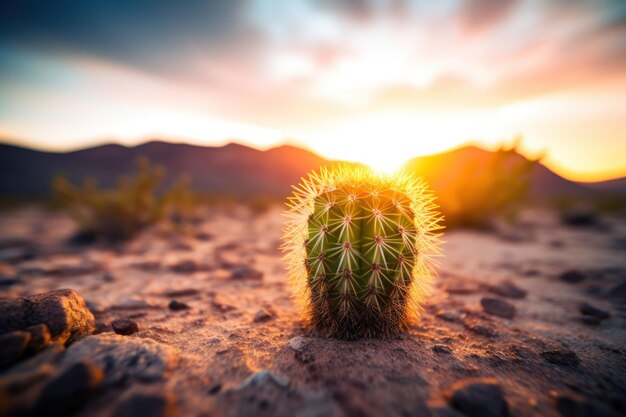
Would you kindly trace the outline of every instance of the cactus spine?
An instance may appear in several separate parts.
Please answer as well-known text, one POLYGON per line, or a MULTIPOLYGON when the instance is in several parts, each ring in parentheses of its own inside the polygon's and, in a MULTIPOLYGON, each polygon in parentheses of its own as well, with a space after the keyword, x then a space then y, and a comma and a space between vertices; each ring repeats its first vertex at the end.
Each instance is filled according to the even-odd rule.
POLYGON ((300 301, 306 322, 322 336, 349 339, 392 336, 405 328, 419 316, 419 304, 426 290, 425 286, 434 272, 433 256, 438 254, 438 234, 440 217, 434 210, 433 197, 427 190, 423 182, 407 174, 380 175, 368 169, 341 166, 312 173, 297 186, 288 202, 290 219, 286 225, 283 240, 296 299, 300 301))

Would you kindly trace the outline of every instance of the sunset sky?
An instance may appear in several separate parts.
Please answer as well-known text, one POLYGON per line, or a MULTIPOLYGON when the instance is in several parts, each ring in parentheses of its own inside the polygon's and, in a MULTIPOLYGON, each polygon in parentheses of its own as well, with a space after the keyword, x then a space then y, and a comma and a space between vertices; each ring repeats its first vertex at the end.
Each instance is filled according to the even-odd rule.
POLYGON ((373 1, 231 0, 209 1, 128 0, 39 2, 26 0, 6 3, 0 16, 0 135, 4 141, 49 150, 66 150, 112 141, 131 145, 152 138, 212 145, 227 143, 231 139, 262 148, 287 142, 314 150, 327 157, 355 160, 382 167, 394 167, 410 157, 442 151, 471 141, 489 148, 522 134, 524 152, 531 156, 545 154, 545 163, 563 176, 578 180, 597 180, 626 175, 626 0, 501 0, 373 1))

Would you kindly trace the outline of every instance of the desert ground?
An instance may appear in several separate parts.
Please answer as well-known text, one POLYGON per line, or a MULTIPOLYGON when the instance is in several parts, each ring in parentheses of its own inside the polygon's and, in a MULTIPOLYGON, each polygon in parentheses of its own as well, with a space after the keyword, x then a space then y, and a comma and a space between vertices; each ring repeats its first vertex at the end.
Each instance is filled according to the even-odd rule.
POLYGON ((445 233, 439 276, 434 278, 420 322, 394 340, 343 341, 319 338, 304 327, 289 290, 285 267, 278 248, 283 221, 280 206, 258 214, 243 206, 213 207, 183 226, 161 225, 151 228, 127 243, 83 245, 69 240, 77 228, 69 217, 35 208, 17 209, 0 213, 0 297, 30 297, 27 301, 1 300, 24 321, 20 307, 39 312, 47 297, 75 300, 64 305, 70 333, 46 321, 45 310, 37 317, 48 326, 51 336, 37 324, 0 319, 13 332, 2 335, 3 368, 0 372, 0 415, 147 416, 435 416, 613 416, 626 414, 626 219, 607 217, 588 227, 565 226, 550 212, 528 211, 517 226, 503 225, 493 232, 454 230, 445 233), (86 307, 96 317, 93 329, 82 319, 86 307), (73 289, 36 298, 31 296, 59 289, 73 289), (30 346, 36 338, 40 347, 30 346))

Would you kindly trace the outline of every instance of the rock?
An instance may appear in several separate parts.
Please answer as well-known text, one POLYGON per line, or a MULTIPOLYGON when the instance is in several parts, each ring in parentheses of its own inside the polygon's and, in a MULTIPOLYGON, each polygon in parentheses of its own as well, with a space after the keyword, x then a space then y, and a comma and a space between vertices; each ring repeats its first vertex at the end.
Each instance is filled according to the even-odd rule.
POLYGON ((176 311, 185 310, 191 308, 186 303, 180 302, 176 300, 171 300, 168 306, 170 310, 176 311))
POLYGON ((233 269, 231 275, 231 279, 240 280, 263 280, 263 273, 255 269, 245 266, 239 266, 234 268, 233 269))
POLYGON ((89 358, 106 370, 104 385, 108 386, 123 383, 130 380, 151 381, 162 380, 177 363, 179 354, 172 348, 149 339, 137 338, 129 338, 110 333, 103 333, 94 336, 90 336, 69 347, 63 360, 63 364, 71 364, 89 358))
POLYGON ((24 282, 20 279, 16 277, 1 277, 0 280, 0 290, 8 288, 18 284, 20 284, 24 282))
POLYGON ((57 368, 57 363, 59 363, 65 351, 64 345, 57 343, 53 343, 43 351, 36 355, 20 362, 8 369, 3 371, 2 377, 0 379, 0 398, 3 390, 8 393, 16 394, 31 388, 37 383, 49 377, 54 374, 57 368))
POLYGON ((568 210, 561 215, 561 220, 563 224, 571 226, 589 226, 597 224, 597 217, 595 212, 587 208, 577 208, 568 210))
POLYGON ((237 389, 240 390, 244 389, 248 387, 258 387, 265 384, 270 383, 282 388, 288 387, 289 383, 289 379, 285 376, 273 373, 268 370, 261 370, 254 373, 241 383, 237 389))
POLYGON ((484 297, 480 300, 484 311, 488 314, 508 319, 515 318, 516 310, 515 306, 506 301, 499 299, 495 298, 484 297))
POLYGON ((443 311, 438 313, 437 312, 437 317, 450 322, 460 322, 462 318, 462 316, 458 313, 451 311, 443 311))
POLYGON ((137 323, 133 320, 125 318, 121 318, 110 322, 114 332, 121 335, 131 335, 139 331, 139 327, 137 323))
POLYGON ((164 417, 173 416, 173 402, 171 397, 161 392, 143 392, 136 390, 129 393, 124 397, 119 405, 113 413, 113 417, 133 417, 137 416, 154 417, 164 417))
POLYGON ((31 339, 31 333, 24 331, 13 331, 0 336, 0 368, 3 368, 13 364, 22 358, 31 339))
POLYGON ((194 296, 200 294, 200 290, 193 288, 185 288, 181 289, 169 290, 164 293, 165 296, 175 298, 189 296, 194 296))
POLYGON ((34 407, 34 415, 57 416, 65 416, 74 412, 82 406, 90 395, 94 393, 102 384, 104 376, 102 368, 88 360, 85 360, 75 363, 65 369, 55 377, 47 381, 36 401, 34 407))
POLYGON ((566 367, 576 367, 579 365, 580 361, 576 353, 568 349, 562 348, 558 348, 560 349, 555 349, 541 352, 541 356, 548 362, 558 365, 566 367))
POLYGON ((449 346, 443 345, 434 345, 432 348, 433 352, 437 353, 446 354, 451 354, 452 352, 451 348, 449 346))
POLYGON ((586 275, 581 272, 577 270, 568 270, 559 275, 559 279, 564 282, 571 283, 578 283, 583 281, 587 278, 586 275))
POLYGON ((39 352, 47 347, 51 342, 51 335, 48 328, 46 324, 40 322, 40 324, 28 327, 24 330, 31 334, 31 339, 28 345, 27 349, 28 353, 33 354, 39 352))
POLYGON ((316 359, 315 358, 310 352, 308 352, 301 350, 296 350, 294 353, 294 358, 300 362, 304 364, 307 364, 312 362, 316 359))
POLYGON ((504 399, 502 390, 497 381, 493 378, 478 378, 459 381, 450 388, 449 398, 451 406, 468 417, 501 417, 507 415, 507 405, 504 399))
POLYGON ((580 316, 580 321, 584 324, 594 326, 600 325, 602 321, 603 320, 596 317, 584 315, 580 316))
POLYGON ((273 316, 269 311, 263 308, 258 311, 257 312, 254 317, 253 321, 256 323, 265 322, 270 320, 274 317, 273 316))
POLYGON ((579 310, 582 315, 592 317, 601 320, 608 319, 611 315, 606 311, 600 309, 588 303, 584 302, 579 305, 579 310))
POLYGON ((291 338, 288 342, 289 347, 295 351, 297 351, 305 349, 310 343, 310 339, 303 336, 298 336, 291 338))
POLYGON ((556 393, 556 407, 561 415, 564 417, 618 417, 621 415, 603 404, 596 403, 585 399, 579 395, 574 394, 556 393))
POLYGON ((87 308, 83 299, 76 291, 69 289, 63 289, 26 297, 10 299, 0 299, 0 334, 15 330, 20 330, 30 326, 42 323, 47 324, 52 340, 69 344, 93 332, 95 321, 93 315, 87 308))
POLYGON ((513 299, 520 299, 525 298, 527 294, 526 290, 520 288, 510 281, 502 281, 496 285, 489 287, 489 291, 497 295, 513 299))

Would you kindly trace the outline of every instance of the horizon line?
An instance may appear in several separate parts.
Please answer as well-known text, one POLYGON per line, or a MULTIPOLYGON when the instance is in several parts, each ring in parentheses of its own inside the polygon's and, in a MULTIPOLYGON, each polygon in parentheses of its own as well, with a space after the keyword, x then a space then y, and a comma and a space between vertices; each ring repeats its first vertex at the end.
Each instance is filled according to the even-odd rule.
MULTIPOLYGON (((115 138, 103 139, 86 142, 82 146, 57 148, 43 146, 39 144, 27 143, 32 141, 20 139, 11 139, 4 137, 0 137, 0 145, 8 145, 39 152, 62 154, 77 152, 104 146, 116 145, 129 149, 135 148, 150 143, 159 143, 174 144, 210 148, 223 148, 233 144, 264 152, 287 146, 306 151, 330 162, 338 162, 363 163, 362 161, 343 159, 335 159, 324 155, 292 138, 285 138, 267 146, 260 146, 236 137, 227 137, 221 140, 217 140, 210 144, 205 143, 203 139, 160 137, 145 137, 131 143, 123 143, 121 139, 115 138)), ((626 166, 621 174, 604 176, 599 179, 576 179, 563 172, 563 168, 546 163, 544 158, 540 157, 539 162, 558 176, 575 183, 588 184, 607 182, 626 178, 626 166)), ((402 165, 411 160, 417 158, 444 154, 464 148, 475 147, 487 152, 494 152, 487 147, 475 140, 470 140, 439 152, 415 155, 407 158, 402 165)), ((516 153, 528 159, 533 159, 517 146, 516 153)), ((507 142, 503 140, 498 146, 505 146, 507 142)))

